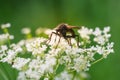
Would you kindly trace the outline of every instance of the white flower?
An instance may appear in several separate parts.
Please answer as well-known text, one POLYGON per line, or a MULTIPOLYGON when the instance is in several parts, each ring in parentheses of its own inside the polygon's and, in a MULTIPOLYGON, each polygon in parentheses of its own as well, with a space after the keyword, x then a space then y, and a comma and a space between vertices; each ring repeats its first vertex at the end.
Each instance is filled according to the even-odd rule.
POLYGON ((0 48, 0 59, 2 59, 5 55, 6 57, 6 52, 8 49, 7 45, 1 45, 0 48))
POLYGON ((5 23, 7 24, 2 24, 1 27, 2 29, 7 28, 8 28, 12 25, 9 23, 5 23))
POLYGON ((98 36, 94 38, 94 41, 101 45, 104 45, 106 41, 104 36, 98 36))
POLYGON ((17 57, 14 61, 13 65, 12 66, 12 67, 17 69, 20 70, 24 70, 25 65, 30 61, 29 57, 28 59, 17 57))
POLYGON ((27 51, 32 52, 33 55, 41 54, 42 53, 46 50, 47 46, 45 45, 41 45, 44 41, 45 43, 45 39, 43 38, 38 38, 34 39, 31 41, 27 43, 26 44, 27 51))
POLYGON ((62 56, 61 61, 60 59, 60 64, 69 63, 73 62, 72 61, 70 56, 62 56))
POLYGON ((76 47, 77 48, 71 48, 71 46, 68 46, 66 50, 65 49, 66 54, 71 55, 76 55, 82 52, 82 50, 81 49, 76 47))
POLYGON ((27 80, 25 73, 26 72, 19 72, 17 79, 18 80, 27 80))
POLYGON ((9 35, 9 39, 12 39, 10 40, 14 39, 14 36, 13 35, 9 35))
POLYGON ((43 32, 42 28, 37 28, 35 32, 37 34, 35 35, 39 35, 43 32))
POLYGON ((41 75, 42 74, 37 71, 30 69, 25 72, 27 78, 29 78, 31 80, 40 80, 41 75))
POLYGON ((45 64, 50 65, 48 66, 52 66, 56 64, 56 58, 50 55, 47 55, 46 58, 45 64))
POLYGON ((113 53, 114 52, 113 48, 114 44, 114 42, 110 42, 112 43, 108 43, 106 47, 108 48, 106 49, 110 52, 108 53, 113 53))
POLYGON ((25 44, 25 40, 20 40, 18 43, 19 46, 24 46, 25 44))
MULTIPOLYGON (((44 61, 38 58, 37 59, 33 59, 30 61, 28 66, 30 70, 31 69, 36 70, 36 71, 40 69, 40 67, 43 62, 44 61), (33 65, 34 65, 34 66, 33 67, 33 65)), ((41 73, 42 73, 42 72, 41 71, 41 73)))
POLYGON ((98 54, 100 54, 100 55, 105 53, 105 47, 100 46, 96 45, 96 49, 98 54))
POLYGON ((54 31, 50 29, 46 29, 45 32, 45 34, 49 35, 54 31))
POLYGON ((105 43, 109 41, 109 39, 111 36, 112 35, 107 33, 110 31, 110 27, 105 27, 103 31, 102 31, 98 28, 97 27, 93 33, 93 34, 95 37, 94 36, 94 41, 101 45, 105 45, 105 43))
POLYGON ((10 40, 14 39, 14 36, 7 33, 5 34, 0 34, 0 42, 4 42, 8 40, 9 38, 10 40))
POLYGON ((50 56, 46 56, 46 58, 45 63, 40 66, 41 70, 44 72, 48 72, 53 73, 53 69, 54 71, 53 67, 56 63, 56 58, 50 56))
POLYGON ((105 32, 105 34, 109 32, 110 31, 110 27, 108 26, 109 27, 105 27, 103 31, 104 34, 105 32))
POLYGON ((31 29, 26 27, 27 28, 23 28, 21 32, 24 34, 29 34, 31 31, 31 29))
POLYGON ((89 40, 90 38, 91 33, 92 35, 93 30, 91 29, 89 29, 83 26, 82 29, 79 29, 78 32, 83 39, 85 38, 85 39, 89 40))
POLYGON ((7 63, 12 64, 13 60, 14 59, 16 55, 15 51, 12 50, 8 50, 7 52, 7 56, 0 60, 3 62, 9 62, 7 63))
POLYGON ((0 46, 2 51, 6 51, 8 49, 7 45, 2 45, 0 46))
POLYGON ((102 30, 101 32, 100 28, 96 27, 98 28, 95 28, 95 32, 94 30, 93 35, 98 36, 100 36, 102 34, 102 30))
POLYGON ((74 63, 73 70, 74 68, 77 72, 86 71, 89 69, 87 68, 91 66, 90 65, 89 61, 87 61, 87 58, 82 55, 79 57, 74 59, 74 63))
POLYGON ((22 47, 16 44, 11 44, 10 47, 17 53, 24 51, 22 50, 24 49, 20 48, 22 47))
POLYGON ((105 57, 106 59, 109 54, 114 52, 113 45, 115 44, 112 42, 110 43, 108 43, 106 47, 106 50, 104 51, 106 51, 103 55, 104 59, 105 57))
POLYGON ((72 79, 72 75, 70 74, 66 71, 62 72, 59 76, 55 77, 55 80, 71 80, 72 79))
POLYGON ((60 53, 61 51, 62 53, 61 49, 57 48, 57 49, 52 48, 54 49, 51 48, 51 49, 48 53, 54 56, 58 56, 60 53))
POLYGON ((6 39, 10 39, 10 40, 14 39, 14 36, 9 34, 10 33, 6 33, 5 36, 6 39))

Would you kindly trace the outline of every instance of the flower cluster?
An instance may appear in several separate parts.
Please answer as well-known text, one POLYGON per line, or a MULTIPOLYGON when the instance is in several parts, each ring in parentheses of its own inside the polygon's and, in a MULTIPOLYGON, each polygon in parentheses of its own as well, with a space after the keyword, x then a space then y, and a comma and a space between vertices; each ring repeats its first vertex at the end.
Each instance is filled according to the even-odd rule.
POLYGON ((4 44, 5 43, 10 40, 14 39, 14 36, 9 34, 8 30, 6 29, 12 26, 10 25, 12 24, 8 23, 6 24, 2 24, 1 27, 2 31, 3 29, 4 34, 0 34, 0 45, 4 44))
MULTIPOLYGON (((75 38, 71 39, 72 47, 70 46, 64 38, 63 37, 58 45, 59 37, 60 36, 53 35, 50 42, 48 38, 40 37, 36 37, 27 39, 23 39, 18 42, 17 44, 13 43, 7 46, 7 44, 1 44, 0 47, 0 62, 6 62, 10 64, 11 64, 11 66, 19 71, 18 80, 80 80, 80 78, 86 78, 88 74, 84 73, 89 70, 90 66, 99 61, 107 57, 109 54, 114 52, 113 47, 114 43, 109 41, 109 39, 111 36, 111 34, 109 34, 110 28, 111 27, 105 27, 102 31, 100 28, 90 29, 86 27, 83 26, 82 28, 78 30, 78 35, 80 36, 80 40, 79 43, 80 47, 77 46, 77 42, 75 38), (95 55, 100 55, 101 57, 97 59, 96 60, 95 55), (49 41, 49 43, 46 42, 49 41), (55 39, 56 37, 56 41, 55 39), (56 47, 57 45, 57 49, 56 47)), ((26 34, 30 34, 30 30, 26 28, 22 30, 22 33, 26 34)), ((45 31, 44 30, 45 34, 49 33, 49 30, 45 31)), ((37 33, 39 33, 39 30, 37 30, 37 33)), ((1 36, 0 37, 0 39, 3 39, 1 36)))

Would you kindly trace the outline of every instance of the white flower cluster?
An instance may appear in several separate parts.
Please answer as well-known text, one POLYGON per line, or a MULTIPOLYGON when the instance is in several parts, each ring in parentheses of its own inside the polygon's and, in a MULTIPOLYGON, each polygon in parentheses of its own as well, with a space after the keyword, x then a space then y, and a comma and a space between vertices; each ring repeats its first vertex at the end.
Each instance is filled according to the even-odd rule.
POLYGON ((5 42, 9 39, 11 40, 14 39, 14 36, 7 33, 5 34, 0 34, 0 44, 4 43, 5 42))
POLYGON ((1 45, 0 48, 0 61, 2 62, 6 62, 12 65, 12 67, 18 70, 19 71, 18 80, 80 80, 80 76, 81 77, 83 72, 88 71, 91 65, 99 60, 100 59, 94 59, 95 55, 101 55, 102 58, 106 58, 109 54, 114 52, 113 47, 114 43, 109 41, 109 39, 111 35, 109 34, 110 28, 111 27, 106 27, 102 30, 101 30, 98 28, 94 29, 96 30, 90 29, 86 28, 88 27, 83 27, 77 31, 80 37, 80 43, 79 41, 80 47, 77 46, 77 41, 73 38, 72 40, 71 38, 72 47, 70 46, 64 38, 63 37, 58 45, 59 37, 60 36, 53 35, 49 44, 47 41, 49 39, 41 37, 24 40, 22 40, 16 44, 11 44, 9 47, 5 45, 1 45), (55 39, 56 37, 56 41, 55 39), (56 47, 57 45, 57 49, 56 47))
POLYGON ((1 29, 3 29, 4 34, 0 34, 0 45, 5 43, 9 40, 15 39, 14 38, 14 36, 9 34, 7 28, 8 28, 12 25, 9 23, 5 24, 3 24, 1 25, 1 29))
POLYGON ((3 29, 11 27, 11 24, 9 23, 5 23, 7 24, 2 24, 1 27, 3 29))
POLYGON ((24 34, 29 34, 31 32, 30 28, 26 28, 28 27, 24 28, 20 31, 24 34))

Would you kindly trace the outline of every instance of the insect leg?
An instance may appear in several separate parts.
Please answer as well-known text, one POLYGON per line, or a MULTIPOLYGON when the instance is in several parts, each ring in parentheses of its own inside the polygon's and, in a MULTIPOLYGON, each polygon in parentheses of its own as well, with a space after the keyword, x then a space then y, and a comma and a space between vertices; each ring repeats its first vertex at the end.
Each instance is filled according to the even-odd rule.
POLYGON ((53 34, 59 35, 55 32, 52 32, 49 38, 47 43, 49 44, 51 40, 53 34))
POLYGON ((65 39, 68 43, 69 44, 70 44, 69 40, 70 39, 66 38, 65 39))
POLYGON ((69 44, 71 47, 72 48, 71 38, 69 38, 69 44))
POLYGON ((77 38, 77 45, 79 48, 79 35, 75 35, 77 38))
POLYGON ((57 31, 56 34, 54 42, 56 42, 57 34, 60 38, 60 36, 57 31))
POLYGON ((72 36, 66 36, 66 38, 65 38, 70 46, 72 47, 72 45, 71 40, 72 36))
POLYGON ((55 50, 57 48, 60 42, 61 36, 59 36, 59 40, 57 44, 55 50))

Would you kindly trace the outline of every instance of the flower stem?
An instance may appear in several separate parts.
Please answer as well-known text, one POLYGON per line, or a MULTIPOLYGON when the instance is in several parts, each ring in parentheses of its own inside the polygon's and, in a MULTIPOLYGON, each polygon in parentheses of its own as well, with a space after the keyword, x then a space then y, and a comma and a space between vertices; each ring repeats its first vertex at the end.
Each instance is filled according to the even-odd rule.
POLYGON ((92 65, 102 60, 103 59, 105 58, 103 57, 101 57, 101 58, 97 60, 90 64, 92 65))
POLYGON ((10 43, 10 39, 9 32, 7 28, 6 28, 2 30, 5 32, 3 33, 8 34, 8 39, 7 39, 9 47, 11 42, 10 43))
POLYGON ((74 80, 77 73, 76 74, 76 70, 75 72, 74 70, 72 80, 74 80))

